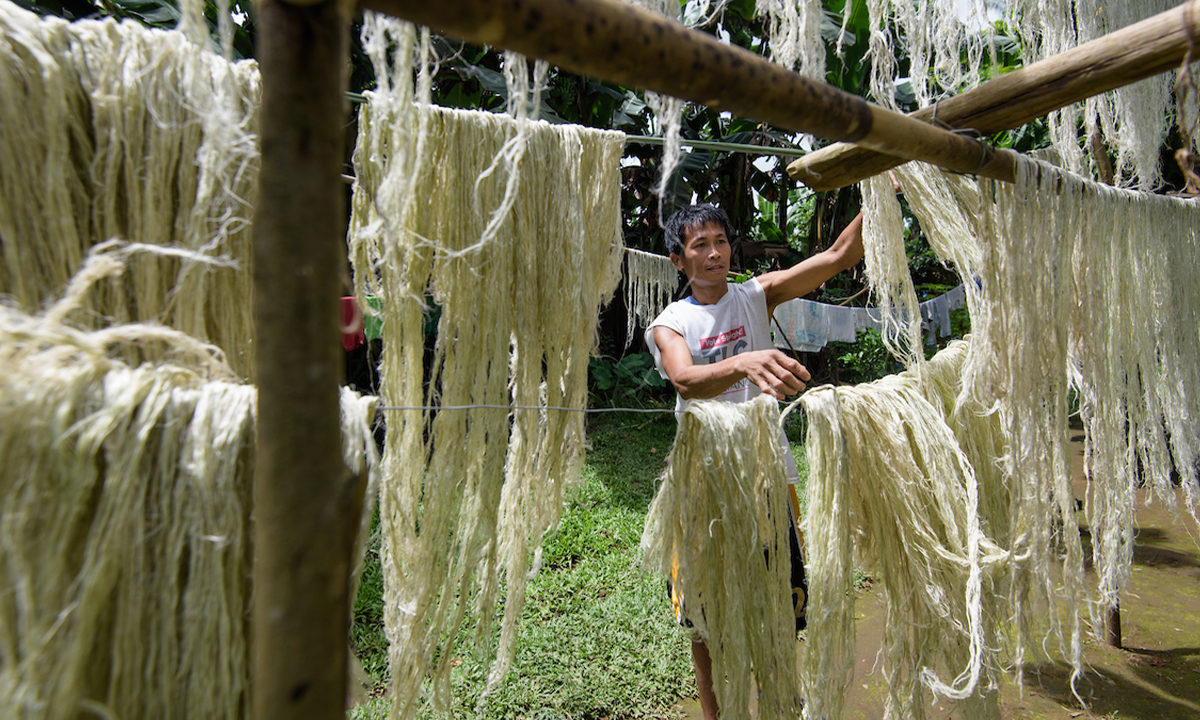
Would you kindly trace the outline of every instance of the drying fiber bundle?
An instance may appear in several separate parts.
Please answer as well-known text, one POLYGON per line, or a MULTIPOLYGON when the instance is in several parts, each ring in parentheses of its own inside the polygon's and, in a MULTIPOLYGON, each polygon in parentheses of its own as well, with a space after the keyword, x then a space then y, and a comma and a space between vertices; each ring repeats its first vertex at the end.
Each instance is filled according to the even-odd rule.
POLYGON ((814 388, 800 400, 808 416, 808 516, 805 523, 809 579, 809 630, 803 665, 806 717, 841 717, 843 692, 853 673, 854 639, 851 547, 857 549, 860 566, 878 571, 887 601, 883 655, 888 692, 885 708, 887 718, 923 718, 929 703, 928 691, 959 700, 967 718, 998 718, 999 650, 1006 645, 1001 630, 1009 610, 1004 585, 1010 554, 985 535, 978 510, 980 484, 962 440, 976 437, 975 447, 996 443, 1000 429, 995 417, 983 413, 955 411, 966 344, 959 341, 919 367, 862 386, 814 388))
MULTIPOLYGON (((824 16, 821 3, 814 0, 758 0, 756 14, 765 21, 771 60, 811 78, 825 78, 825 49, 821 34, 821 26, 824 16)), ((658 209, 660 225, 673 208, 663 206, 669 198, 668 193, 673 173, 680 162, 682 118, 687 102, 680 99, 648 91, 643 95, 654 116, 658 133, 663 139, 663 151, 656 191, 660 200, 658 209)), ((729 0, 703 0, 681 4, 673 0, 625 0, 629 3, 693 28, 701 28, 719 24, 729 0)))
MULTIPOLYGON (((1084 203, 1060 198, 1058 180, 1038 179, 1025 163, 1018 183, 973 188, 922 165, 901 167, 896 175, 940 259, 953 264, 967 286, 973 333, 954 406, 957 419, 986 414, 1000 425, 999 435, 971 435, 959 439, 980 483, 976 502, 991 539, 1018 559, 1006 565, 1005 589, 1013 622, 1014 661, 1019 667, 1033 638, 1054 637, 1058 642, 1044 645, 1066 657, 1078 673, 1081 649, 1079 612, 1084 606, 1082 547, 1075 513, 1067 453, 1067 358, 1071 303, 1070 289, 1075 242, 1087 211, 1084 203)), ((895 273, 907 276, 897 263, 895 273)))
POLYGON ((959 438, 980 479, 980 512, 990 537, 1023 560, 1009 567, 1018 656, 1038 628, 1040 616, 1065 619, 1054 631, 1067 658, 1078 658, 1078 609, 1084 606, 1078 527, 1067 459, 1067 392, 1072 382, 1079 393, 1089 481, 1086 507, 1098 584, 1096 611, 1115 605, 1132 560, 1134 504, 1140 487, 1170 505, 1182 496, 1186 509, 1194 515, 1199 437, 1190 418, 1200 410, 1197 386, 1197 253, 1198 210, 1194 202, 1111 188, 1032 161, 1022 161, 1017 184, 975 183, 914 162, 894 171, 935 252, 963 276, 974 329, 956 411, 994 412, 1004 426, 1000 441, 959 438))
POLYGON ((821 26, 824 16, 821 3, 813 0, 757 0, 757 11, 759 15, 767 20, 767 36, 769 40, 772 61, 789 69, 794 69, 806 77, 823 78, 825 73, 825 49, 821 34, 821 26))
MULTIPOLYGON (((1047 119, 1053 145, 1059 156, 1059 164, 1074 173, 1090 175, 1093 170, 1104 180, 1109 174, 1116 185, 1148 190, 1157 187, 1162 181, 1159 153, 1174 113, 1172 89, 1175 73, 1170 71, 1088 99, 1049 114, 1047 119), (1115 157, 1111 169, 1107 155, 1110 150, 1115 157)), ((1006 20, 1013 33, 1020 38, 1031 63, 1065 51, 1177 6, 1175 0, 1130 0, 1126 2, 1103 2, 1099 0, 1022 0, 1009 4, 1006 20)))
MULTIPOLYGON (((908 205, 937 257, 962 277, 971 318, 981 318, 990 309, 982 300, 978 279, 984 251, 979 218, 984 214, 982 194, 976 181, 924 163, 909 162, 892 170, 908 205)), ((1001 460, 1007 452, 1003 435, 996 426, 993 433, 959 435, 960 446, 971 461, 980 489, 980 514, 988 536, 1005 548, 1011 541, 1007 478, 1001 460)), ((912 285, 906 262, 898 259, 888 267, 881 261, 872 261, 873 268, 888 268, 867 274, 869 281, 900 289, 902 297, 912 285)), ((960 395, 943 413, 948 417, 960 413, 985 414, 995 409, 995 402, 984 405, 965 391, 969 385, 954 375, 954 383, 960 395)), ((901 230, 893 218, 886 233, 868 232, 863 236, 868 248, 880 243, 886 247, 870 250, 872 256, 900 252, 901 230)), ((899 326, 908 348, 919 331, 917 327, 903 325, 903 317, 896 318, 893 311, 889 321, 899 326)), ((890 206, 893 194, 890 188, 871 194, 883 198, 885 206, 890 206)), ((969 343, 958 351, 970 354, 977 343, 969 343)), ((867 228, 872 227, 872 211, 866 214, 867 228)), ((951 423, 957 434, 959 425, 951 423)), ((938 397, 950 397, 939 392, 938 397)))
MULTIPOLYGON (((1187 509, 1194 514, 1199 438, 1193 419, 1200 412, 1197 322, 1197 231, 1200 209, 1191 201, 1110 188, 1032 161, 1023 161, 1017 184, 983 186, 997 198, 983 218, 995 224, 997 244, 986 253, 981 275, 985 310, 974 326, 980 342, 971 361, 975 389, 984 403, 999 399, 1016 433, 1010 471, 1031 491, 1038 482, 1042 490, 1025 509, 1035 510, 1037 501, 1054 504, 1042 512, 1043 520, 1073 517, 1073 501, 1065 475, 1067 375, 1079 390, 1090 481, 1087 506, 1101 606, 1112 606, 1128 574, 1132 557, 1133 507, 1138 486, 1149 486, 1152 495, 1172 505, 1176 499, 1173 476, 1181 483, 1187 509)), ((1030 527, 1031 552, 1050 552, 1051 539, 1044 529, 1030 527)), ((1072 534, 1066 534, 1068 560, 1074 567, 1072 534)))
POLYGON ((627 319, 627 332, 626 347, 628 347, 638 327, 646 327, 670 302, 679 284, 679 272, 668 257, 631 248, 625 248, 625 295, 627 319))
MULTIPOLYGON (((658 132, 663 139, 663 152, 656 191, 660 200, 658 207, 659 225, 663 224, 664 218, 662 200, 665 196, 673 174, 680 160, 682 117, 686 104, 685 100, 645 90, 644 95, 646 104, 654 115, 658 132)), ((626 0, 631 4, 678 22, 684 22, 682 5, 672 0, 626 0)), ((692 26, 706 22, 719 14, 728 0, 717 0, 715 7, 709 8, 710 3, 706 0, 697 9, 697 14, 688 25, 692 26)))
MULTIPOLYGON (((920 108, 976 87, 985 79, 980 70, 997 61, 997 43, 1019 42, 1028 65, 1066 51, 1179 5, 1173 0, 1140 0, 1114 3, 1097 0, 1015 0, 999 11, 981 0, 924 2, 916 0, 867 0, 870 21, 869 54, 871 63, 870 92, 876 103, 892 108, 899 108, 897 56, 907 56, 906 91, 920 108), (1002 19, 1011 37, 997 38, 994 21, 1002 19)), ((1174 72, 1149 78, 1050 113, 1048 121, 1052 143, 1061 166, 1078 174, 1092 174, 1121 186, 1150 190, 1162 183, 1159 153, 1175 112, 1174 72)))
POLYGON ((861 185, 863 193, 863 241, 865 252, 864 260, 867 278, 871 288, 873 297, 883 319, 882 339, 888 350, 908 368, 924 359, 919 307, 906 256, 903 220, 900 205, 888 175, 880 174, 863 181, 861 185))
MULTIPOLYGON (((7 306, 0 307, 0 578, 0 715, 6 718, 242 718, 249 715, 252 480, 256 391, 221 362, 219 350, 169 328, 141 325, 81 331, 64 320, 83 314, 88 283, 120 274, 125 264, 112 253, 99 253, 87 262, 65 298, 36 317, 7 306), (146 362, 134 368, 116 357, 134 342, 146 362)), ((347 464, 358 473, 376 452, 367 426, 371 400, 343 394, 347 464)))
POLYGON ((685 601, 684 611, 711 654, 714 691, 723 717, 748 717, 756 680, 758 717, 795 718, 800 710, 798 678, 795 669, 797 647, 790 593, 789 563, 769 560, 787 557, 790 503, 780 444, 778 402, 766 395, 745 403, 694 400, 683 413, 658 494, 648 510, 642 541, 643 561, 647 569, 672 578, 685 601))
POLYGON ((994 37, 985 2, 978 0, 964 2, 907 0, 867 0, 870 26, 868 53, 871 63, 870 89, 875 102, 895 110, 898 106, 896 57, 906 56, 910 67, 907 78, 911 93, 918 106, 927 106, 942 98, 968 90, 981 82, 981 69, 987 65, 985 58, 995 59, 994 37))
POLYGON ((133 22, 43 19, 4 0, 0 5, 0 148, 0 291, 31 313, 47 305, 80 267, 89 249, 112 238, 188 249, 233 263, 201 264, 161 257, 133 261, 126 273, 101 285, 90 295, 92 327, 138 321, 164 324, 221 346, 239 377, 248 378, 253 367, 251 302, 252 284, 250 220, 257 190, 259 75, 253 62, 229 62, 208 49, 207 25, 194 19, 186 31, 149 30, 133 22))
POLYGON ((509 665, 532 557, 544 533, 558 522, 564 485, 579 474, 585 437, 583 414, 563 409, 586 407, 588 355, 594 346, 599 305, 614 290, 620 273, 619 161, 624 142, 621 134, 514 119, 504 115, 443 109, 412 101, 428 97, 424 72, 413 81, 411 57, 427 44, 410 28, 371 16, 364 27, 364 44, 375 56, 381 88, 360 109, 351 241, 359 292, 379 297, 384 338, 381 393, 390 407, 381 512, 394 717, 413 717, 423 688, 439 708, 446 705, 456 636, 470 610, 479 616, 478 638, 490 653, 490 627, 505 582, 502 625, 489 683, 498 683, 509 665), (512 164, 495 160, 517 136, 527 148, 512 164), (428 363, 425 359, 427 317, 437 316, 436 340, 428 363))
POLYGON ((1017 183, 986 185, 984 195, 994 192, 995 202, 985 205, 981 234, 994 240, 986 245, 978 280, 983 290, 982 313, 973 318, 973 349, 966 370, 966 392, 983 406, 997 406, 1011 447, 1003 460, 1012 485, 1011 550, 1024 561, 1010 567, 1018 667, 1024 660, 1023 651, 1036 629, 1030 619, 1041 615, 1055 621, 1051 631, 1060 649, 1079 673, 1081 650, 1079 613, 1085 604, 1082 549, 1068 460, 1068 376, 1067 371, 1074 244, 1090 208, 1060 185, 1061 174, 1024 161, 1019 164, 1017 183))
POLYGON ((1100 578, 1100 606, 1112 608, 1131 568, 1133 544, 1133 510, 1139 485, 1170 507, 1176 506, 1176 486, 1181 485, 1186 508, 1195 517, 1200 440, 1194 419, 1200 411, 1200 333, 1200 290, 1194 281, 1200 271, 1200 210, 1194 201, 1116 190, 1076 180, 1069 192, 1082 194, 1092 210, 1079 236, 1074 265, 1071 359, 1085 432, 1089 479, 1088 520, 1093 532, 1093 555, 1100 578))
MULTIPOLYGON (((983 251, 977 218, 982 214, 982 199, 978 183, 964 176, 945 172, 935 166, 918 162, 908 162, 891 170, 908 204, 931 248, 942 262, 953 269, 964 279, 977 277, 983 251)), ((964 281, 967 304, 972 316, 979 312, 979 287, 977 283, 964 281)))

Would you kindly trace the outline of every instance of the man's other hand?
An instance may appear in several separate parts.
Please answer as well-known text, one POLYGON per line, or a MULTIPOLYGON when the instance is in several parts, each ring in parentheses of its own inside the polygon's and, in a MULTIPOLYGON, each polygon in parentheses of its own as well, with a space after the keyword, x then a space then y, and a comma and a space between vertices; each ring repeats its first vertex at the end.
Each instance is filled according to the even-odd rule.
POLYGON ((775 349, 742 353, 735 356, 738 370, 742 373, 763 392, 781 400, 788 396, 797 394, 804 390, 806 382, 811 379, 810 373, 800 362, 775 349))

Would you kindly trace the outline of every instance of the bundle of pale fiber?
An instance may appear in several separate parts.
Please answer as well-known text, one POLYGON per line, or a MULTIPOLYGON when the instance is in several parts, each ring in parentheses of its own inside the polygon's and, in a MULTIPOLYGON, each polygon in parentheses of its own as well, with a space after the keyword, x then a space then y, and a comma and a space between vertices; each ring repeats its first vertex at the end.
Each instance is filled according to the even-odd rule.
POLYGON ((679 272, 668 257, 627 248, 625 258, 625 296, 627 320, 627 331, 626 348, 631 343, 636 327, 646 327, 669 303, 679 283, 679 272))
MULTIPOLYGON (((60 321, 83 304, 75 292, 45 315, 31 316, 4 306, 0 311, 0 718, 243 718, 249 715, 249 631, 251 587, 251 532, 256 388, 239 382, 214 348, 164 327, 134 326, 82 332, 60 321), (158 357, 135 368, 116 358, 129 342, 158 357)), ((367 421, 373 400, 346 392, 342 399, 346 462, 352 472, 362 472, 375 453, 367 421)), ((98 269, 93 261, 84 268, 101 276, 120 263, 98 269)))
POLYGON ((671 578, 685 601, 686 616, 710 651, 715 695, 724 717, 747 717, 757 680, 758 717, 796 717, 800 710, 798 677, 795 668, 797 648, 789 562, 764 562, 764 550, 769 558, 788 558, 788 515, 791 510, 780 444, 778 401, 764 395, 745 403, 692 401, 682 416, 658 494, 649 509, 641 542, 645 567, 671 578))
POLYGON ((852 575, 856 553, 861 566, 877 572, 887 599, 884 658, 888 692, 885 709, 888 718, 923 718, 930 698, 924 689, 962 701, 969 717, 999 717, 996 689, 1002 647, 1001 621, 1008 617, 1006 574, 1011 555, 984 534, 980 516, 980 487, 973 464, 958 438, 978 438, 968 446, 990 448, 1003 439, 995 416, 954 410, 965 350, 960 343, 915 369, 862 386, 814 388, 800 400, 808 416, 808 515, 805 521, 809 578, 808 637, 803 665, 806 712, 812 717, 840 718, 843 692, 853 672, 854 642, 852 575))
POLYGON ((561 513, 563 489, 581 470, 585 439, 583 412, 587 399, 587 363, 595 342, 599 306, 616 288, 621 262, 619 162, 624 145, 622 134, 517 119, 504 115, 437 108, 414 100, 428 99, 424 73, 413 88, 413 54, 428 46, 409 28, 372 15, 364 23, 364 44, 376 62, 379 90, 361 107, 350 240, 359 293, 379 297, 384 338, 381 393, 390 411, 380 504, 394 716, 412 717, 423 693, 441 707, 448 703, 456 636, 470 613, 482 620, 478 631, 487 655, 496 650, 489 681, 501 680, 511 659, 532 555, 561 513), (437 331, 431 361, 426 362, 427 310, 437 306, 437 331), (489 625, 503 597, 499 644, 492 645, 489 625))
MULTIPOLYGON (((979 269, 980 303, 972 318, 975 340, 967 367, 967 391, 980 402, 997 404, 1012 439, 1013 451, 1003 458, 1021 496, 1013 513, 1014 551, 1032 556, 1031 567, 1048 566, 1065 549, 1060 580, 1046 576, 1021 602, 1046 609, 1056 596, 1068 596, 1075 609, 1084 606, 1082 555, 1067 455, 1070 383, 1077 388, 1086 441, 1089 479, 1087 510, 1101 606, 1113 606, 1130 571, 1134 534, 1133 519, 1137 490, 1143 483, 1158 499, 1175 504, 1177 482, 1187 509, 1194 514, 1200 462, 1200 438, 1194 418, 1200 413, 1200 333, 1200 288, 1194 280, 1200 272, 1200 209, 1194 201, 1110 188, 1031 160, 1017 162, 1016 183, 980 182, 986 202, 979 219, 986 242, 979 269)), ((1078 629, 1067 639, 1078 654, 1078 629)))
POLYGON ((230 62, 210 51, 206 24, 198 33, 152 30, 131 22, 45 19, 0 0, 0 173, 0 291, 32 313, 48 304, 80 268, 90 248, 112 239, 184 248, 233 262, 198 264, 157 257, 147 261, 133 260, 126 274, 99 285, 88 301, 93 313, 77 319, 94 327, 133 321, 162 323, 221 346, 239 377, 249 378, 253 369, 251 220, 257 192, 259 75, 253 61, 230 62))

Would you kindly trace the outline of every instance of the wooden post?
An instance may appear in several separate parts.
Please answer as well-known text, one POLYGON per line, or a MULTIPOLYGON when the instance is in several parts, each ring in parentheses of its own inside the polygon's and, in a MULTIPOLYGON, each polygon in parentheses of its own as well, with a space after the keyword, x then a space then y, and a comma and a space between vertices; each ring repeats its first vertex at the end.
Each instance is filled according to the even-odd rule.
POLYGON ((1106 611, 1105 618, 1105 634, 1107 644, 1113 647, 1122 648, 1122 641, 1121 618, 1120 605, 1119 601, 1106 611))
MULTIPOLYGON (((984 135, 1014 128, 1080 100, 1178 67, 1189 47, 1189 36, 1200 36, 1200 2, 1192 1, 1048 59, 981 84, 977 88, 912 113, 910 117, 933 123, 936 106, 936 122, 952 128, 969 128, 984 135)), ((849 185, 905 162, 904 157, 882 154, 862 146, 836 143, 789 164, 789 175, 817 190, 829 190, 849 185)))
POLYGON ((271 0, 259 4, 258 49, 263 85, 260 191, 255 226, 255 330, 259 391, 254 499, 254 549, 252 703, 254 718, 345 719, 351 543, 357 526, 356 505, 361 506, 361 487, 350 478, 342 459, 338 386, 342 378, 337 302, 345 263, 343 189, 340 176, 344 156, 350 5, 333 0, 299 3, 271 0))
POLYGON ((856 96, 799 75, 750 52, 618 0, 440 0, 362 0, 365 7, 425 25, 437 31, 472 42, 513 50, 579 73, 696 102, 793 131, 808 132, 828 139, 852 141, 888 154, 930 162, 954 171, 1012 181, 1015 155, 935 127, 927 123, 875 106, 856 96))

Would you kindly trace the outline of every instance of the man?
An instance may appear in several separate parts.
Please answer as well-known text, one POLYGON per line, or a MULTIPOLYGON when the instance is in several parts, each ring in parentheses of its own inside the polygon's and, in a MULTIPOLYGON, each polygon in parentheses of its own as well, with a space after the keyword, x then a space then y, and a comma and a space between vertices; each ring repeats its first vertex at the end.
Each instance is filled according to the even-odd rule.
MULTIPOLYGON (((689 399, 714 398, 732 402, 744 402, 764 392, 778 399, 801 392, 811 375, 802 364, 773 347, 770 332, 770 318, 780 303, 807 295, 837 273, 854 266, 863 256, 861 213, 848 225, 831 247, 786 270, 770 272, 741 284, 728 284, 731 227, 724 212, 712 205, 704 204, 687 207, 673 214, 665 226, 665 242, 672 262, 686 276, 692 293, 685 299, 670 304, 651 324, 645 337, 661 374, 677 389, 676 413, 680 415, 689 399)), ((711 679, 711 659, 703 641, 693 638, 692 651, 702 709, 707 720, 716 720, 718 710, 711 679)), ((793 521, 792 544, 792 582, 798 629, 803 626, 806 586, 800 545, 793 521)), ((798 480, 797 468, 785 441, 781 447, 790 484, 798 480)), ((682 599, 672 588, 672 598, 679 622, 689 624, 682 608, 682 599)), ((799 509, 792 489, 793 511, 799 509)))

